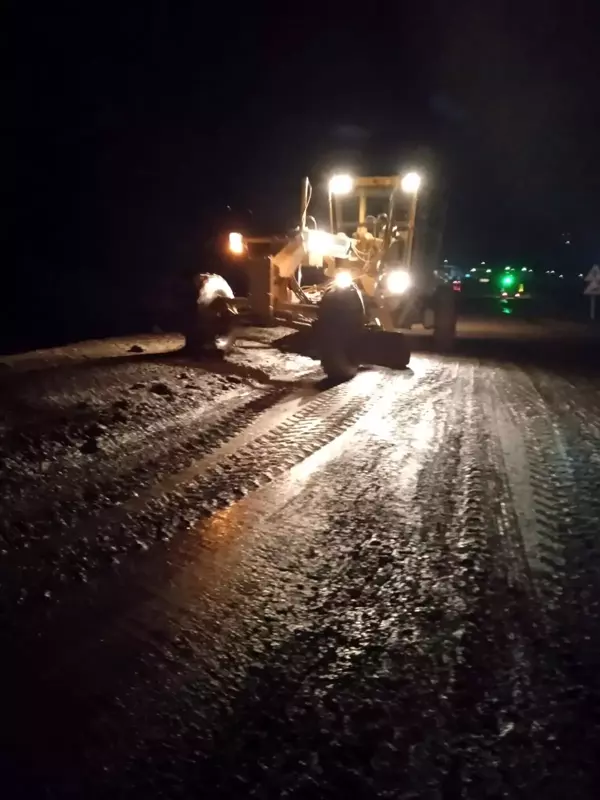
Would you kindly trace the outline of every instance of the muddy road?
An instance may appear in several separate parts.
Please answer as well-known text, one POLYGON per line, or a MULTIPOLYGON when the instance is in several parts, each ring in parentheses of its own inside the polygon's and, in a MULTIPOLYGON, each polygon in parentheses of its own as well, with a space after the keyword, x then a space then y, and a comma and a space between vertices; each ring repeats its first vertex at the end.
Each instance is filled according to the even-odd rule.
POLYGON ((483 357, 416 354, 406 372, 366 369, 347 385, 326 387, 317 361, 270 343, 279 331, 248 336, 228 363, 198 366, 177 353, 180 341, 164 337, 97 343, 7 359, 2 370, 0 496, 0 693, 3 796, 14 798, 339 798, 593 798, 600 734, 600 377, 572 366, 483 357))

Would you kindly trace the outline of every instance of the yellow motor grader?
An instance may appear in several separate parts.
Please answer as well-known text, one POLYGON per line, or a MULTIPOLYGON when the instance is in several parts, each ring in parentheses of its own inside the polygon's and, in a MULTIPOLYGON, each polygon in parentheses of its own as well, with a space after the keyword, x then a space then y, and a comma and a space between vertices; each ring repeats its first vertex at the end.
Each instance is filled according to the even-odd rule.
POLYGON ((402 331, 418 323, 432 329, 436 349, 447 350, 453 346, 456 322, 453 287, 434 271, 412 263, 419 178, 415 172, 402 176, 353 178, 348 175, 334 175, 328 183, 329 225, 320 227, 309 213, 313 190, 307 177, 302 184, 299 226, 286 237, 254 237, 231 231, 227 244, 229 254, 247 273, 248 297, 235 297, 228 283, 219 274, 197 274, 193 294, 193 309, 184 322, 187 347, 195 355, 231 349, 243 324, 266 325, 281 324, 295 328, 310 328, 325 374, 335 382, 352 378, 361 363, 382 363, 404 369, 411 360, 408 340, 402 331), (303 274, 313 273, 310 285, 303 281, 303 274))

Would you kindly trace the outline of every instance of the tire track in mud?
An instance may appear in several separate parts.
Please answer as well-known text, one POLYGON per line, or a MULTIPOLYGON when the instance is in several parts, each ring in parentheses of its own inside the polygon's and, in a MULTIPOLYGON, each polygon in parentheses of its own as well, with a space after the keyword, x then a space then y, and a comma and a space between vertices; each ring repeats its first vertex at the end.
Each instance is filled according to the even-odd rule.
MULTIPOLYGON (((105 642, 123 630, 120 624, 115 629, 115 620, 123 617, 123 608, 132 603, 131 586, 126 572, 119 571, 117 592, 114 585, 108 591, 97 584, 77 590, 71 598, 66 616, 61 611, 60 605, 55 605, 43 622, 44 636, 48 649, 39 640, 40 621, 39 616, 30 638, 22 624, 23 620, 17 620, 22 647, 26 653, 35 652, 35 663, 57 664, 57 654, 64 653, 66 658, 73 658, 73 647, 76 641, 76 648, 83 647, 85 641, 105 642), (100 608, 92 606, 98 599, 96 587, 101 594, 100 608)), ((431 369, 416 386, 410 376, 392 378, 375 374, 366 377, 365 393, 361 389, 353 399, 351 409, 347 402, 340 404, 339 399, 331 405, 332 414, 307 427, 312 443, 311 448, 316 455, 323 443, 331 443, 340 432, 348 431, 348 426, 360 419, 371 409, 371 415, 381 398, 380 388, 385 385, 399 388, 414 389, 404 401, 418 400, 420 393, 427 393, 438 380, 437 369, 431 369)), ((286 440, 293 434, 293 430, 302 419, 290 419, 284 425, 288 434, 278 443, 279 431, 266 435, 271 452, 280 454, 273 460, 283 459, 287 465, 301 463, 306 453, 296 452, 292 454, 286 440)), ((198 547, 197 533, 192 538, 186 529, 180 535, 183 543, 187 541, 198 547)), ((246 460, 254 461, 255 441, 246 449, 246 460)), ((275 475, 263 473, 262 482, 263 487, 272 480, 275 475)), ((141 704, 142 712, 147 699, 148 686, 145 684, 141 704)), ((139 582, 139 564, 131 565, 133 581, 137 573, 139 582)), ((82 698, 78 706, 84 713, 89 707, 82 698)), ((140 597, 138 584, 137 604, 147 597, 143 592, 140 597)), ((169 556, 163 552, 154 556, 161 561, 169 556)), ((175 647, 175 655, 180 657, 179 647, 175 647)), ((166 669, 172 669, 170 661, 164 665, 166 669)), ((203 517, 196 509, 194 518, 203 517)), ((182 628, 185 623, 178 619, 178 627, 182 628)), ((126 634, 127 642, 131 641, 131 634, 126 634)), ((257 449, 263 451, 263 440, 257 449)), ((27 717, 22 707, 19 714, 27 717)), ((131 646, 123 642, 126 651, 131 646)), ((35 697, 26 703, 36 703, 35 697)), ((253 469, 260 469, 260 465, 254 464, 253 469)), ((360 386, 359 379, 352 386, 360 386)), ((212 508, 209 517, 214 513, 212 508)), ((161 683, 165 680, 164 674, 161 683)))
MULTIPOLYGON (((139 484, 144 479, 143 470, 139 465, 150 450, 152 463, 156 468, 162 461, 184 455, 188 447, 203 447, 205 437, 209 443, 215 439, 221 426, 224 434, 234 424, 237 413, 242 417, 241 424, 253 408, 259 413, 284 395, 285 389, 247 389, 226 392, 207 407, 178 414, 165 413, 163 421, 151 420, 149 430, 140 429, 107 438, 102 442, 102 463, 80 461, 75 463, 67 457, 59 459, 39 476, 45 485, 53 485, 53 507, 67 505, 72 498, 74 487, 92 485, 89 502, 102 501, 102 495, 108 495, 107 503, 115 499, 115 477, 124 472, 123 478, 130 478, 137 468, 138 474, 131 485, 139 484), (206 428, 200 435, 191 433, 197 425, 206 428)), ((22 520, 35 517, 43 511, 45 500, 40 497, 39 487, 28 492, 20 491, 19 500, 8 509, 12 515, 22 520)), ((97 422, 98 410, 88 411, 84 414, 77 411, 76 418, 86 420, 90 423, 97 422)))
POLYGON ((550 409, 533 385, 530 377, 517 367, 509 368, 505 379, 495 386, 498 419, 495 427, 501 443, 515 507, 522 532, 535 586, 542 585, 536 579, 546 574, 551 576, 563 567, 562 544, 570 534, 575 486, 571 460, 565 446, 562 426, 555 424, 550 409))
MULTIPOLYGON (((509 497, 502 464, 494 449, 486 400, 489 375, 478 375, 479 368, 463 366, 453 380, 450 392, 435 399, 434 433, 420 459, 415 484, 403 476, 402 487, 409 494, 398 520, 392 562, 402 574, 401 598, 396 599, 405 616, 395 632, 381 608, 382 589, 377 579, 356 594, 363 567, 360 558, 352 560, 344 581, 351 589, 331 599, 335 610, 329 625, 329 636, 346 623, 351 631, 356 599, 366 608, 376 609, 371 641, 377 641, 377 627, 393 637, 390 651, 370 645, 367 652, 353 659, 330 655, 331 671, 325 669, 324 681, 331 680, 329 692, 347 691, 344 684, 349 681, 348 704, 368 681, 377 697, 380 682, 398 681, 398 722, 419 727, 422 745, 406 742, 404 747, 415 755, 405 767, 411 773, 411 790, 422 796, 436 785, 444 798, 503 796, 517 786, 536 785, 544 769, 538 758, 543 731, 539 721, 540 703, 535 687, 535 670, 531 641, 535 634, 535 617, 519 590, 525 565, 522 553, 509 536, 518 538, 518 526, 506 524, 506 507, 509 497), (411 681, 413 697, 406 697, 405 688, 411 681), (525 749, 531 754, 530 766, 522 756, 525 749), (396 657, 413 665, 394 664, 396 657)), ((339 510, 335 526, 355 528, 363 519, 375 542, 388 539, 387 522, 376 524, 377 510, 370 491, 346 512, 339 510)), ((352 637, 338 635, 338 645, 347 647, 352 637)), ((396 773, 396 791, 407 776, 396 773)), ((403 737, 392 736, 396 752, 403 737)), ((388 509, 393 501, 389 496, 380 504, 388 509)))
MULTIPOLYGON (((229 768, 221 773, 218 796, 229 796, 235 785, 226 775, 241 771, 248 784, 265 779, 255 770, 255 754, 247 752, 247 731, 263 723, 272 727, 279 708, 294 696, 297 708, 291 733, 288 719, 277 726, 276 742, 289 744, 288 770, 301 775, 303 764, 311 764, 311 743, 319 755, 319 775, 351 774, 358 763, 366 776, 375 762, 381 774, 376 788, 396 795, 401 789, 423 796, 436 791, 445 798, 505 796, 516 788, 536 786, 543 768, 537 759, 542 731, 536 728, 537 697, 533 688, 529 623, 521 621, 520 595, 511 593, 510 576, 514 574, 513 553, 495 523, 507 491, 501 485, 481 395, 487 381, 476 381, 473 369, 464 369, 433 402, 435 431, 419 457, 417 475, 403 474, 401 486, 408 495, 398 509, 397 528, 390 537, 390 517, 377 522, 379 508, 393 503, 389 488, 369 485, 349 507, 343 494, 330 511, 332 526, 325 533, 335 551, 348 552, 343 573, 336 576, 336 591, 319 591, 319 612, 308 625, 300 623, 294 638, 280 645, 251 680, 260 691, 242 703, 213 745, 213 758, 235 745, 229 768), (369 534, 353 548, 346 544, 348 533, 362 530, 369 534), (319 725, 332 733, 317 745, 319 725), (359 723, 369 734, 350 733, 349 726, 359 723), (366 561, 373 565, 368 582, 364 583, 366 561), (354 755, 348 762, 343 755, 344 746, 354 755), (379 697, 394 697, 394 706, 379 697)), ((316 568, 313 584, 330 587, 333 576, 325 564, 316 568)), ((398 439, 404 426, 418 428, 418 407, 396 422, 398 439)), ((276 770, 276 752, 265 742, 260 756, 276 770)), ((374 469, 387 450, 371 446, 367 459, 374 469)), ((375 791, 367 779, 355 791, 375 791)), ((321 480, 333 482, 329 468, 321 480)))
POLYGON ((561 558, 555 574, 546 576, 545 582, 554 601, 550 604, 548 614, 557 670, 562 679, 554 684, 556 740, 565 757, 565 771, 557 777, 557 786, 565 792, 578 789, 582 796, 592 796, 596 787, 593 781, 600 744, 600 632, 598 628, 600 613, 600 443, 598 423, 598 384, 592 384, 586 394, 584 385, 577 391, 565 381, 535 370, 531 381, 549 410, 548 417, 553 429, 561 431, 561 439, 571 478, 568 527, 558 544, 561 549, 561 558))
MULTIPOLYGON (((338 716, 339 732, 344 738, 342 718, 356 714, 374 730, 370 741, 359 745, 389 773, 386 791, 406 790, 422 796, 437 789, 444 798, 506 796, 506 792, 537 785, 543 773, 540 742, 543 738, 531 640, 535 633, 535 620, 513 579, 516 574, 523 583, 524 559, 506 532, 518 537, 518 527, 506 524, 507 485, 492 442, 489 410, 485 401, 489 375, 477 376, 475 367, 463 367, 432 403, 432 435, 419 455, 416 475, 404 472, 399 489, 408 494, 399 506, 389 491, 376 486, 366 488, 350 507, 332 503, 332 548, 349 552, 346 567, 334 593, 321 592, 324 615, 285 647, 280 668, 270 659, 262 680, 265 693, 258 710, 256 698, 251 701, 246 724, 252 725, 252 716, 273 708, 271 669, 278 669, 277 683, 290 686, 284 669, 304 660, 304 678, 295 688, 310 709, 309 695, 317 693, 325 716, 338 716), (342 544, 348 531, 359 531, 362 524, 370 537, 355 548, 342 544), (395 707, 383 712, 377 701, 383 686, 392 691, 395 707), (368 583, 364 584, 364 562, 376 558, 368 583), (399 515, 391 537, 389 509, 395 506, 399 515), (384 520, 377 521, 380 506, 389 512, 384 520), (368 695, 376 699, 361 710, 361 703, 368 695), (397 578, 385 568, 394 566, 401 578, 397 578), (400 608, 403 618, 391 622, 400 608), (314 653, 307 663, 306 649, 314 653)), ((396 419, 396 441, 401 441, 403 426, 416 433, 420 423, 405 415, 396 419)), ((313 582, 327 586, 333 581, 329 569, 318 567, 313 582)), ((370 446, 373 474, 377 475, 377 447, 370 446)), ((298 753, 298 763, 310 763, 310 751, 298 753)), ((229 728, 219 740, 221 745, 237 732, 229 728)), ((322 744, 328 758, 332 747, 322 744)), ((253 767, 246 763, 248 781, 253 767)))
MULTIPOLYGON (((5 505, 3 519, 0 523, 0 550, 4 531, 6 541, 14 546, 27 539, 28 529, 35 535, 34 521, 45 513, 52 519, 52 528, 60 524, 62 514, 73 523, 72 506, 81 505, 79 516, 86 515, 86 505, 95 512, 123 499, 152 480, 154 473, 180 470, 205 448, 212 449, 219 438, 218 425, 222 426, 221 441, 232 436, 253 420, 245 407, 256 400, 258 414, 291 392, 311 388, 306 382, 313 381, 314 390, 323 373, 317 367, 306 371, 295 381, 271 378, 264 372, 248 367, 250 384, 240 386, 244 381, 221 364, 214 364, 211 371, 200 372, 200 385, 189 372, 178 373, 188 364, 170 363, 171 373, 133 373, 124 380, 117 367, 103 373, 109 388, 99 391, 86 373, 87 383, 71 386, 73 393, 79 389, 84 399, 44 412, 32 406, 29 412, 33 418, 19 419, 0 444, 6 445, 5 459, 0 460, 0 479, 3 483, 2 501, 5 505), (80 450, 90 436, 99 438, 99 450, 88 454, 80 450), (168 397, 154 391, 153 383, 175 393, 168 397), (115 382, 118 388, 116 401, 109 391, 115 382), (199 406, 194 404, 196 390, 201 390, 199 406), (28 457, 21 463, 23 450, 28 457), (236 377, 235 389, 231 382, 236 377)), ((62 396, 69 397, 68 386, 59 384, 60 375, 53 378, 62 389, 62 396)), ((42 396, 49 388, 41 384, 42 396)))
MULTIPOLYGON (((444 529, 453 510, 464 414, 464 394, 471 382, 469 369, 452 370, 434 390, 428 405, 400 408, 398 403, 389 411, 394 430, 385 446, 371 446, 373 475, 389 460, 398 466, 397 484, 367 486, 349 509, 340 501, 331 511, 333 529, 326 533, 343 553, 348 531, 355 534, 357 542, 348 552, 342 581, 338 579, 336 593, 320 592, 322 616, 315 629, 308 627, 287 656, 288 663, 305 658, 301 650, 311 648, 316 661, 307 665, 298 692, 305 705, 304 716, 310 717, 310 697, 316 692, 318 703, 332 730, 332 742, 322 743, 325 755, 320 762, 330 780, 336 773, 355 783, 353 790, 380 795, 424 796, 438 784, 446 768, 447 702, 442 688, 450 680, 449 667, 453 657, 455 624, 452 618, 448 581, 453 569, 444 529), (356 781, 357 764, 367 777, 375 767, 380 773, 376 781, 356 781), (364 733, 350 730, 357 724, 364 727, 364 733), (372 567, 366 583, 365 565, 372 567), (405 445, 400 454, 395 452, 400 442, 405 445), (345 746, 351 757, 342 755, 345 746)), ((296 742, 298 769, 311 758, 304 742, 296 742)), ((331 579, 326 568, 313 579, 327 587, 331 579)), ((338 796, 334 781, 327 796, 338 796)))
MULTIPOLYGON (((430 405, 429 393, 433 390, 440 395, 439 377, 433 369, 420 384, 414 385, 412 381, 405 387, 405 382, 401 376, 388 376, 384 374, 380 376, 374 376, 378 379, 375 387, 371 381, 369 387, 369 407, 367 408, 363 399, 358 413, 356 430, 363 430, 366 425, 368 429, 368 435, 366 441, 368 441, 374 429, 385 436, 385 426, 380 426, 381 418, 391 414, 389 406, 403 406, 412 420, 418 419, 421 409, 420 404, 421 400, 430 405), (410 386, 412 390, 405 393, 401 390, 410 386), (400 389, 400 395, 395 397, 396 389, 400 389)), ((168 681, 170 701, 173 704, 173 698, 181 694, 182 699, 190 697, 189 687, 184 691, 181 683, 190 684, 190 678, 197 679, 199 667, 197 663, 204 663, 204 658, 195 652, 194 648, 189 645, 190 649, 186 651, 185 647, 186 635, 173 637, 173 632, 161 635, 157 629, 161 627, 158 620, 164 616, 166 610, 160 605, 161 597, 156 597, 156 604, 148 599, 150 606, 144 614, 148 620, 149 628, 153 633, 152 641, 156 642, 155 636, 159 636, 158 641, 167 644, 166 651, 159 659, 159 663, 163 663, 165 672, 161 672, 160 682, 164 694, 164 682, 168 681), (187 658, 191 659, 193 665, 191 673, 183 671, 181 662, 173 673, 174 663, 171 659, 170 652, 176 659, 181 657, 182 652, 187 654, 187 658), (182 645, 177 644, 179 639, 183 641, 182 645)), ((86 613, 81 615, 80 626, 73 627, 71 620, 64 625, 64 616, 57 621, 57 626, 62 630, 68 631, 67 636, 77 641, 78 645, 84 646, 83 642, 92 638, 98 641, 109 641, 111 636, 122 637, 124 641, 121 646, 126 649, 131 647, 132 634, 128 625, 124 632, 121 626, 115 631, 114 626, 114 621, 107 626, 107 630, 98 630, 96 621, 93 626, 93 635, 90 631, 90 620, 95 618, 86 613)), ((136 704, 127 691, 123 692, 127 698, 127 703, 129 722, 134 709, 137 708, 143 720, 150 692, 148 684, 140 679, 137 670, 148 669, 148 659, 145 665, 141 664, 136 665, 136 671, 142 694, 137 698, 139 705, 136 704)), ((246 661, 249 656, 251 661, 256 657, 251 651, 243 654, 237 653, 235 667, 229 662, 224 670, 229 673, 228 684, 234 684, 239 680, 244 680, 247 667, 252 668, 246 661)), ((338 454, 354 442, 354 435, 347 426, 349 420, 343 420, 344 428, 344 433, 341 439, 337 440, 331 438, 332 432, 328 433, 329 446, 334 449, 327 455, 323 452, 325 463, 336 454, 338 454), (343 446, 342 438, 347 443, 343 446)), ((190 612, 199 613, 201 619, 207 613, 206 609, 200 610, 177 607, 172 609, 174 617, 163 622, 167 632, 174 622, 179 632, 186 629, 186 617, 190 612)), ((199 543, 197 535, 191 536, 184 534, 181 540, 181 547, 189 547, 195 551, 192 555, 191 565, 197 563, 199 543)), ((233 627, 238 628, 240 623, 244 623, 247 615, 249 620, 257 614, 256 605, 254 601, 251 607, 244 612, 240 608, 241 620, 231 620, 235 623, 233 627)), ((444 381, 445 388, 440 397, 435 399, 435 404, 439 414, 443 414, 447 400, 448 390, 448 382, 444 381)), ((286 471, 282 480, 285 485, 290 479, 293 483, 299 477, 302 484, 305 479, 301 467, 302 461, 297 461, 297 466, 291 470, 298 473, 295 479, 286 471)), ((277 497, 282 488, 282 481, 276 481, 270 485, 267 479, 264 484, 264 490, 277 497)), ((273 612, 272 607, 266 618, 272 620, 268 624, 273 627, 272 635, 276 641, 280 641, 283 635, 276 632, 278 627, 272 616, 273 612)), ((69 647, 64 648, 61 642, 60 631, 58 637, 52 634, 50 646, 61 651, 69 652, 69 647)), ((219 639, 224 636, 229 625, 224 629, 213 631, 209 624, 209 639, 215 636, 219 639)), ((394 452, 397 448, 397 443, 389 435, 385 443, 387 450, 394 452)), ((260 492, 240 501, 241 504, 250 506, 254 504, 260 492)), ((307 464, 315 459, 320 463, 321 459, 321 451, 315 450, 314 454, 308 458, 307 464)), ((222 657, 225 658, 226 652, 233 647, 235 653, 235 635, 228 647, 223 645, 222 657)), ((143 584, 154 585, 161 585, 165 579, 156 581, 148 577, 143 584)), ((121 755, 131 752, 131 747, 127 745, 127 736, 122 746, 121 755)), ((360 461, 370 460, 369 453, 361 449, 360 461)), ((125 594, 129 582, 125 573, 121 577, 125 594)), ((122 619, 122 613, 113 608, 109 615, 122 619)), ((232 693, 232 685, 228 685, 227 690, 221 701, 225 700, 232 693)), ((46 663, 47 660, 42 652, 35 662, 46 663)), ((420 429, 415 434, 420 441, 424 431, 420 429)), ((320 487, 321 482, 316 474, 313 482, 320 487)), ((221 577, 221 580, 228 581, 227 570, 221 577)), ((155 649, 150 642, 143 650, 147 651, 149 647, 154 651, 155 649)), ((172 710, 166 714, 169 719, 174 719, 172 710)), ((140 618, 141 610, 136 608, 136 618, 140 618)), ((208 726, 208 719, 204 716, 203 727, 208 726)), ((135 579, 136 571, 139 582, 139 573, 135 569, 131 579, 135 579)), ((208 686, 213 685, 215 678, 209 678, 208 686)), ((88 656, 93 659, 94 663, 98 662, 98 657, 88 656)), ((56 655, 50 655, 50 660, 56 661, 56 655)), ((115 598, 112 590, 109 594, 111 600, 115 598)), ((360 504, 355 504, 355 512, 360 508, 360 504)), ((212 702, 210 697, 206 697, 208 705, 212 702)), ((302 639, 298 637, 297 643, 302 645, 302 639)), ((209 659, 208 672, 212 675, 209 659)), ((265 602, 270 606, 271 602, 265 597, 265 602)), ((203 622, 200 627, 203 631, 206 627, 203 622)), ((261 548, 258 557, 263 557, 261 548)), ((286 626, 285 638, 289 633, 286 626)), ((75 602, 74 606, 79 608, 79 603, 75 602)), ((175 554, 168 558, 178 558, 175 554)), ((203 714, 208 713, 208 709, 204 709, 203 714)), ((126 600, 131 603, 130 595, 126 600)), ((202 535, 202 528, 197 532, 202 535)), ((258 612, 259 621, 262 614, 258 612)), ((127 686, 127 677, 125 677, 125 685, 127 686)), ((285 455, 284 451, 280 449, 281 454, 285 455)), ((146 600, 143 594, 140 599, 146 600)), ((231 631, 226 635, 231 637, 231 631)), ((349 418, 354 419, 354 414, 349 418)), ((242 587, 237 587, 240 592, 242 587)), ((206 521, 210 526, 210 520, 206 521)), ((156 672, 153 678, 156 679, 156 672)), ((299 486, 296 491, 300 491, 299 486)), ((214 642, 211 643, 214 648, 214 642)))
MULTIPOLYGON (((94 567, 119 563, 124 555, 146 550, 153 542, 169 540, 175 531, 186 531, 196 520, 208 517, 217 510, 280 475, 292 466, 336 437, 378 401, 378 389, 384 373, 364 372, 352 382, 320 394, 295 413, 281 421, 276 404, 265 415, 273 415, 274 427, 266 432, 261 428, 260 405, 265 399, 257 398, 258 408, 251 405, 251 420, 256 422, 255 438, 242 439, 239 450, 227 453, 221 462, 209 456, 206 462, 210 467, 202 474, 203 459, 195 466, 167 479, 144 494, 118 506, 112 506, 87 522, 75 520, 74 525, 22 551, 4 557, 1 564, 5 595, 21 604, 40 598, 38 593, 31 591, 30 584, 46 584, 45 592, 48 600, 74 577, 86 582, 94 567), (43 562, 52 566, 41 571, 38 566, 43 562), (194 470, 200 476, 194 480, 194 470)), ((216 437, 216 456, 221 450, 222 431, 219 427, 216 437)), ((422 378, 425 386, 436 378, 429 373, 422 378)), ((251 437, 254 426, 250 425, 247 435, 251 437)), ((246 430, 241 422, 238 428, 246 430)))
POLYGON ((454 588, 462 606, 456 620, 459 625, 455 668, 448 688, 451 711, 449 729, 453 753, 444 789, 444 798, 502 797, 525 791, 534 792, 544 774, 545 764, 540 758, 545 737, 545 703, 537 688, 538 674, 534 644, 541 632, 536 607, 532 604, 528 570, 516 516, 513 511, 508 481, 496 434, 493 406, 490 402, 490 388, 494 383, 494 370, 481 364, 474 378, 473 390, 467 394, 460 462, 456 483, 455 513, 451 525, 452 552, 455 556, 453 575, 454 588))
MULTIPOLYGON (((416 483, 402 482, 409 495, 400 507, 406 516, 393 537, 389 537, 389 519, 377 522, 378 507, 391 499, 388 487, 370 486, 348 507, 344 494, 330 509, 331 527, 325 532, 332 548, 348 554, 342 574, 336 575, 337 592, 318 592, 319 611, 307 625, 306 618, 250 675, 257 694, 241 695, 217 739, 211 745, 201 775, 218 789, 218 797, 233 796, 238 775, 248 785, 264 780, 264 772, 256 772, 256 751, 247 751, 247 731, 275 725, 274 741, 262 743, 259 753, 266 770, 281 768, 273 748, 286 743, 286 767, 292 775, 311 762, 311 745, 319 754, 319 772, 331 775, 363 763, 367 775, 371 758, 386 776, 377 786, 392 792, 405 788, 422 794, 438 789, 444 798, 500 796, 517 787, 535 785, 538 778, 537 747, 527 635, 518 619, 517 598, 510 595, 509 577, 514 571, 512 551, 506 552, 501 531, 493 529, 498 505, 506 498, 498 495, 497 465, 485 436, 487 421, 471 369, 433 402, 438 414, 428 451, 422 452, 416 483), (291 729, 289 718, 274 724, 280 708, 293 702, 296 708, 291 729), (348 546, 348 532, 360 531, 363 525, 369 540, 348 546), (365 727, 369 735, 351 734, 344 719, 365 727), (395 698, 392 709, 378 701, 384 687, 395 698), (403 572, 399 596, 397 586, 391 565, 403 572), (319 725, 331 733, 317 747, 319 725), (374 567, 365 585, 364 561, 374 567), (400 608, 405 619, 389 624, 400 608), (355 754, 346 764, 343 746, 355 754), (223 769, 222 752, 228 752, 229 766, 223 769), (523 757, 524 748, 531 754, 531 767, 523 757)), ((334 581, 325 563, 302 577, 326 588, 334 581)), ((376 446, 358 460, 362 472, 365 460, 381 468, 378 458, 393 448, 376 446)), ((414 409, 401 421, 409 427, 421 410, 414 409)), ((327 468, 320 481, 338 485, 327 468)), ((367 782, 355 790, 374 790, 367 782)))
MULTIPOLYGON (((547 783, 543 788, 545 797, 593 797, 594 766, 600 742, 600 637, 596 626, 600 611, 600 541, 598 528, 600 516, 597 420, 595 409, 590 410, 589 420, 585 418, 586 398, 579 390, 577 414, 573 413, 574 387, 557 375, 536 370, 529 375, 514 367, 500 387, 500 397, 512 411, 512 435, 519 437, 529 471, 520 478, 527 481, 533 521, 533 539, 529 542, 528 553, 542 636, 538 643, 538 684, 545 703, 547 736, 544 757, 547 768, 547 783)), ((592 406, 597 405, 597 398, 591 396, 592 406)))
MULTIPOLYGON (((23 515, 19 507, 6 509, 6 514, 0 522, 4 549, 0 559, 0 568, 24 557, 31 561, 38 553, 38 547, 47 548, 50 540, 65 536, 84 519, 99 516, 134 495, 145 485, 151 484, 156 475, 181 460, 187 464, 198 451, 208 453, 219 447, 224 439, 234 435, 270 408, 278 403, 288 391, 278 388, 270 391, 259 390, 231 398, 215 411, 205 410, 187 420, 190 425, 201 423, 206 426, 202 432, 190 435, 182 442, 151 442, 146 438, 146 460, 139 463, 139 453, 127 454, 124 460, 137 465, 116 480, 114 476, 103 476, 101 482, 94 483, 94 476, 87 475, 84 484, 80 483, 81 474, 72 477, 65 494, 44 492, 44 497, 23 515)), ((179 419, 165 426, 166 431, 182 423, 179 419)), ((108 473, 108 465, 104 465, 103 470, 108 473)), ((64 485, 65 478, 63 474, 60 478, 64 485)))
MULTIPOLYGON (((154 525, 155 539, 164 540, 159 531, 172 525, 175 532, 184 537, 192 525, 207 519, 220 509, 274 480, 336 438, 377 404, 382 397, 377 388, 394 379, 382 373, 365 373, 362 377, 369 382, 356 392, 360 379, 308 401, 304 408, 282 422, 278 418, 286 402, 277 405, 263 417, 267 420, 274 410, 277 424, 272 430, 263 431, 263 419, 258 417, 256 424, 240 435, 247 441, 235 452, 236 438, 219 447, 211 454, 180 474, 170 475, 141 495, 114 509, 109 509, 101 519, 115 535, 134 531, 141 535, 154 525), (296 446, 305 436, 310 437, 302 445, 296 446), (224 450, 226 456, 220 464, 219 457, 224 450), (186 511, 184 520, 180 511, 186 511)), ((396 380, 408 380, 407 390, 414 400, 437 382, 440 369, 432 369, 415 385, 409 374, 396 380)), ((92 534, 98 520, 92 520, 92 534)), ((75 531, 85 535, 85 527, 75 531)), ((98 526, 97 535, 103 530, 98 526)))
MULTIPOLYGON (((191 514, 172 542, 158 547, 153 559, 189 554, 190 583, 195 574, 202 537, 223 508, 252 507, 263 495, 277 506, 277 496, 298 466, 324 455, 324 464, 282 508, 287 525, 308 504, 327 506, 327 519, 305 527, 306 541, 293 542, 301 578, 315 593, 273 620, 272 599, 259 589, 225 627, 252 626, 245 616, 268 612, 267 639, 258 655, 231 632, 207 630, 225 650, 198 676, 198 663, 205 664, 185 630, 190 615, 205 620, 198 608, 164 607, 164 598, 152 595, 152 571, 136 597, 136 619, 145 619, 152 634, 152 665, 135 663, 137 692, 125 692, 127 712, 117 756, 125 758, 140 719, 150 740, 145 757, 164 762, 166 796, 183 778, 169 776, 174 747, 186 762, 189 775, 214 788, 214 797, 246 796, 248 786, 264 786, 266 781, 296 776, 290 790, 340 796, 323 784, 324 775, 349 793, 374 792, 369 776, 377 774, 377 786, 394 797, 406 786, 407 797, 473 798, 490 797, 588 797, 581 767, 592 742, 580 734, 574 746, 566 740, 577 720, 592 656, 569 665, 570 649, 552 641, 568 625, 564 586, 575 596, 581 589, 563 573, 570 560, 567 553, 554 559, 563 571, 548 578, 544 562, 536 562, 537 541, 559 539, 556 507, 569 498, 577 471, 569 461, 569 440, 556 451, 557 428, 525 373, 498 374, 492 367, 465 365, 452 372, 446 365, 407 385, 407 394, 390 396, 402 378, 379 375, 367 398, 304 417, 303 412, 244 444, 240 451, 198 473, 190 485, 174 483, 167 493, 132 511, 128 529, 142 533, 189 510, 191 514), (528 553, 522 542, 523 508, 531 498, 544 532, 534 529, 528 553), (147 705, 153 680, 157 692, 162 680, 170 697, 149 717, 147 705), (213 720, 201 705, 219 690, 225 694, 213 720), (558 745, 571 761, 572 775, 553 766, 558 745), (319 447, 341 443, 344 434, 350 438, 331 461, 319 447), (302 429, 309 444, 302 453, 295 443, 302 429), (577 692, 574 700, 563 696, 570 679, 577 692), (512 438, 518 434, 524 443, 514 456, 512 438), (314 558, 317 541, 330 558, 314 558), (182 734, 183 719, 196 725, 182 734), (221 666, 231 681, 224 689, 221 666), (337 591, 329 590, 335 573, 337 591)), ((65 636, 91 638, 132 639, 132 627, 114 627, 114 621, 133 601, 108 594, 104 627, 89 629, 90 616, 84 610, 65 636)), ((147 761, 142 757, 135 768, 142 783, 147 761)), ((129 562, 133 579, 144 556, 129 562)), ((257 565, 278 558, 260 552, 257 565)), ((131 797, 146 797, 152 787, 146 785, 131 797)), ((59 613, 49 622, 57 628, 65 618, 59 613)), ((126 587, 127 569, 118 578, 126 587)))

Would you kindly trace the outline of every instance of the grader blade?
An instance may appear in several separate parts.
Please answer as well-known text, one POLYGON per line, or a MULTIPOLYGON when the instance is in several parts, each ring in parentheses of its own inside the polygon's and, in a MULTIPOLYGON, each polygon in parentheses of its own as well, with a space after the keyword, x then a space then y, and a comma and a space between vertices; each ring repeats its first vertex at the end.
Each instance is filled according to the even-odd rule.
POLYGON ((360 363, 366 365, 374 365, 387 367, 393 369, 402 369, 407 367, 410 359, 410 348, 408 339, 401 333, 379 330, 373 331, 365 330, 360 340, 360 363))

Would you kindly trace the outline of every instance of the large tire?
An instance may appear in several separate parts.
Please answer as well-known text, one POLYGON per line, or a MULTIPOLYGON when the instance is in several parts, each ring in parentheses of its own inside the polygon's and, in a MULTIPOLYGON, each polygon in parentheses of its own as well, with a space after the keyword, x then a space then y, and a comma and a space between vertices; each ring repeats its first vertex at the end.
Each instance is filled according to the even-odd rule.
POLYGON ((210 356, 222 356, 229 352, 236 338, 235 323, 236 311, 230 302, 234 297, 233 291, 225 279, 216 274, 205 273, 194 276, 194 302, 190 307, 185 324, 186 350, 197 357, 210 356))
POLYGON ((457 315, 456 302, 454 292, 444 287, 437 290, 434 300, 434 321, 433 340, 435 350, 439 352, 449 352, 453 350, 455 344, 456 334, 457 315))
POLYGON ((355 376, 360 364, 360 345, 364 327, 364 307, 361 295, 355 285, 345 289, 333 288, 324 295, 319 306, 319 315, 315 325, 317 345, 322 367, 328 378, 335 383, 349 380, 355 376))

